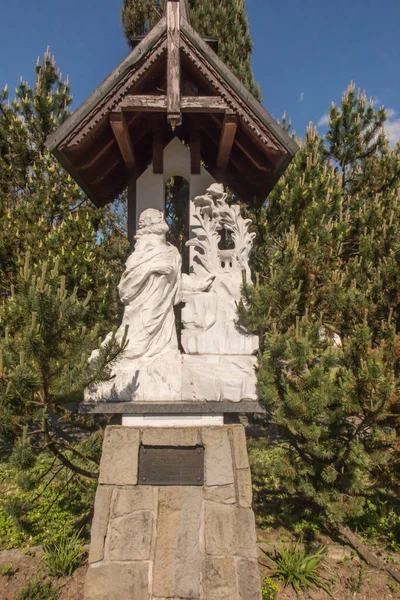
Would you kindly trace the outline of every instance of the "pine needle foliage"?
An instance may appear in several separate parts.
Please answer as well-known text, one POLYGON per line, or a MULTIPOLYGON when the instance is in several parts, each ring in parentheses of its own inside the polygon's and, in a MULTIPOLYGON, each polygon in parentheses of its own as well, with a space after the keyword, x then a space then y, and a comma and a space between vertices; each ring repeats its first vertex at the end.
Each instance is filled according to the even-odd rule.
MULTIPOLYGON (((72 100, 68 79, 64 80, 50 52, 46 51, 42 61, 38 60, 35 71, 36 84, 32 87, 22 79, 12 100, 6 85, 0 94, 0 296, 8 296, 28 251, 34 263, 58 258, 61 272, 65 274, 67 290, 79 286, 79 293, 85 296, 89 290, 93 291, 92 311, 94 323, 101 317, 107 321, 110 317, 110 307, 114 306, 114 318, 116 314, 116 284, 122 268, 122 260, 128 251, 123 226, 121 204, 100 210, 93 206, 77 185, 45 147, 46 138, 67 118, 72 100)), ((108 325, 105 321, 105 332, 108 325)))
POLYGON ((256 285, 246 287, 247 306, 240 309, 248 327, 260 335, 262 354, 258 374, 260 395, 266 406, 270 422, 278 429, 281 450, 270 465, 272 476, 285 494, 302 499, 304 506, 325 517, 333 524, 362 516, 369 498, 396 502, 400 483, 400 409, 399 386, 400 362, 400 148, 390 149, 383 130, 386 114, 383 108, 378 109, 351 83, 339 106, 331 106, 328 134, 322 139, 311 124, 292 164, 269 197, 257 221, 258 238, 254 261, 257 272, 256 285))
POLYGON ((13 464, 19 463, 21 470, 31 468, 34 457, 41 449, 49 449, 67 467, 85 476, 94 476, 78 463, 84 457, 56 432, 60 422, 70 415, 66 403, 79 399, 83 388, 92 383, 109 378, 109 366, 124 349, 125 339, 119 345, 114 336, 102 347, 96 360, 88 371, 87 362, 91 351, 99 344, 98 327, 88 328, 86 316, 89 312, 90 292, 85 299, 79 299, 77 287, 70 294, 66 288, 65 276, 59 274, 59 260, 33 268, 30 263, 29 254, 10 296, 5 300, 0 323, 5 336, 0 342, 0 411, 9 417, 9 436, 16 438, 11 458, 13 464), (67 455, 67 451, 74 453, 79 461, 76 465, 67 455))
POLYGON ((68 409, 68 403, 81 401, 85 382, 108 376, 108 365, 121 349, 114 341, 106 346, 88 374, 87 359, 103 335, 119 321, 117 285, 128 249, 122 202, 99 210, 94 206, 46 148, 45 140, 69 115, 72 100, 68 79, 64 79, 48 49, 42 60, 38 59, 35 69, 35 82, 32 87, 22 79, 12 99, 6 85, 0 93, 0 434, 3 449, 8 450, 13 465, 25 470, 30 468, 38 453, 45 449, 52 451, 67 469, 76 469, 83 476, 96 476, 97 457, 91 449, 88 458, 68 447, 62 430, 67 424, 81 428, 89 435, 97 436, 99 425, 90 420, 83 420, 68 409))

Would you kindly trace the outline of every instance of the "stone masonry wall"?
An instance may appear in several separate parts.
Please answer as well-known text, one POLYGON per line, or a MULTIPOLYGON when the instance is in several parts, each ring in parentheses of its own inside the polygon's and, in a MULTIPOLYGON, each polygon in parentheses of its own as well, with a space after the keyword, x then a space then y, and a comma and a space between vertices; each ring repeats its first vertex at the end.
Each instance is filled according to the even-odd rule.
POLYGON ((261 600, 254 517, 251 506, 252 500, 251 480, 244 429, 241 425, 209 427, 134 428, 117 426, 108 427, 105 434, 92 530, 88 572, 85 588, 85 600, 261 600), (150 486, 138 485, 138 456, 140 445, 192 447, 200 444, 205 447, 205 486, 150 486))

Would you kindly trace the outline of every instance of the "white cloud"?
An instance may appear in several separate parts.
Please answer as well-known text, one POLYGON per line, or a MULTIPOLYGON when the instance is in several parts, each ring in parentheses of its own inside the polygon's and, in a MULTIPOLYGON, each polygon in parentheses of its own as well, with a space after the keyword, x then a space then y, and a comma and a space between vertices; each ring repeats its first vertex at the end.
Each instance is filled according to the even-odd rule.
POLYGON ((388 115, 388 119, 384 125, 385 131, 389 138, 389 143, 393 149, 400 140, 400 118, 395 118, 397 113, 393 109, 389 109, 386 111, 388 115))
POLYGON ((298 100, 299 103, 303 102, 304 98, 304 92, 301 92, 298 100))
POLYGON ((319 126, 327 126, 329 123, 329 114, 327 113, 320 118, 317 124, 319 126))

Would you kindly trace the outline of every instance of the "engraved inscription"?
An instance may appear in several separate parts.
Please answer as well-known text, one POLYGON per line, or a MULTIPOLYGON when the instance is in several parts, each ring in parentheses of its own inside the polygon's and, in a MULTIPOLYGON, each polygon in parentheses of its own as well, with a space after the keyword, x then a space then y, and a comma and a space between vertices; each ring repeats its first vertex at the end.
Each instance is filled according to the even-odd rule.
POLYGON ((177 485, 200 486, 204 485, 204 447, 200 446, 185 448, 167 447, 141 446, 139 453, 139 485, 161 485, 170 486, 177 485))

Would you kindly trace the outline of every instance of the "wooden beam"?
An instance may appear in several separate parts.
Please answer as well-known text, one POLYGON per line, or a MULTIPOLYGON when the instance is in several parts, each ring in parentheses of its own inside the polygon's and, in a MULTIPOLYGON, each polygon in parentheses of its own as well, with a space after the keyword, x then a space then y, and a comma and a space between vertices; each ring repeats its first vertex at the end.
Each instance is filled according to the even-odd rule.
POLYGON ((110 124, 126 167, 129 171, 134 171, 136 167, 136 161, 134 149, 130 136, 124 113, 110 113, 110 124))
POLYGON ((180 0, 180 6, 181 18, 182 18, 186 20, 190 23, 190 18, 189 11, 187 3, 187 0, 180 0))
POLYGON ((123 112, 128 111, 155 112, 167 112, 167 96, 163 95, 127 95, 119 104, 118 108, 122 110, 123 112))
POLYGON ((191 119, 190 124, 190 144, 191 166, 191 175, 199 175, 201 172, 201 152, 200 135, 198 123, 196 119, 191 119))
POLYGON ((181 88, 180 81, 181 77, 180 58, 180 4, 179 0, 168 0, 167 5, 167 51, 168 55, 167 62, 167 118, 174 132, 176 126, 181 124, 182 120, 181 111, 181 88))
POLYGON ((152 115, 152 133, 153 139, 152 139, 153 173, 156 174, 163 174, 164 172, 163 158, 164 144, 164 128, 163 117, 160 115, 152 115))
MULTIPOLYGON (((234 140, 235 146, 237 146, 243 153, 260 171, 271 172, 273 168, 270 159, 266 153, 266 146, 261 147, 256 139, 255 144, 251 144, 250 140, 248 141, 242 136, 237 135, 234 140)), ((210 113, 210 116, 216 125, 220 126, 220 120, 214 115, 210 113)))
POLYGON ((238 125, 237 115, 232 111, 225 114, 221 131, 216 165, 217 169, 225 170, 228 165, 238 125))
POLYGON ((95 179, 91 179, 89 183, 92 187, 98 184, 103 183, 106 178, 120 163, 120 158, 118 158, 118 160, 109 163, 107 167, 101 170, 101 174, 97 177, 95 179))
MULTIPOLYGON (((159 95, 128 95, 120 102, 119 107, 123 112, 135 111, 148 112, 167 112, 168 108, 168 103, 167 96, 159 95)), ((228 111, 229 107, 223 99, 219 96, 183 96, 181 99, 181 109, 183 112, 216 113, 228 111)))
POLYGON ((189 96, 185 97, 182 97, 181 103, 182 111, 184 112, 203 113, 212 112, 210 113, 219 112, 225 112, 229 108, 225 101, 221 97, 217 96, 189 96))
POLYGON ((82 172, 86 170, 91 169, 103 156, 107 154, 107 153, 114 143, 114 141, 111 136, 109 141, 101 147, 100 148, 96 154, 87 162, 82 164, 77 167, 78 171, 82 172))
MULTIPOLYGON (((229 180, 235 180, 235 184, 234 189, 244 197, 249 197, 249 191, 254 185, 255 178, 257 177, 257 172, 253 169, 249 170, 243 163, 243 161, 239 160, 234 156, 235 152, 232 152, 231 160, 231 164, 239 175, 235 179, 228 169, 220 170, 210 164, 209 164, 207 168, 216 179, 220 178, 223 182, 229 180), (245 191, 246 184, 248 187, 247 193, 245 191), (247 184, 245 183, 245 179, 247 180, 247 184)), ((203 126, 202 130, 208 138, 212 141, 216 147, 219 143, 219 138, 216 127, 208 126, 203 126)))
MULTIPOLYGON (((189 11, 187 3, 187 0, 178 0, 180 4, 180 6, 181 18, 187 20, 190 24, 190 18, 189 11)), ((165 3, 163 15, 165 16, 167 11, 168 0, 166 0, 165 3)))

